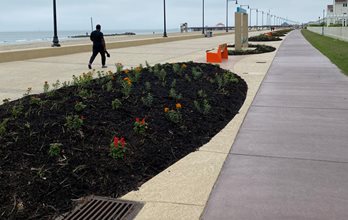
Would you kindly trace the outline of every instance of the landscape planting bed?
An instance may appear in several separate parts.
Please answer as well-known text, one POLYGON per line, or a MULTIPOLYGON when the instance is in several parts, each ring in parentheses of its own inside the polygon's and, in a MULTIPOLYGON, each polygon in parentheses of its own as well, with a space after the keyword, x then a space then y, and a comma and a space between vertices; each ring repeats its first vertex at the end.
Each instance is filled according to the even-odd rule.
POLYGON ((71 210, 74 205, 74 200, 90 195, 113 197, 119 197, 137 188, 151 178, 191 152, 206 143, 226 125, 236 115, 243 104, 247 94, 247 84, 240 77, 215 65, 188 62, 150 66, 121 71, 122 67, 119 63, 117 73, 90 72, 74 78, 71 83, 62 83, 57 82, 53 85, 44 84, 44 94, 30 95, 30 88, 23 98, 12 102, 6 101, 0 108, 0 219, 52 219, 71 210))

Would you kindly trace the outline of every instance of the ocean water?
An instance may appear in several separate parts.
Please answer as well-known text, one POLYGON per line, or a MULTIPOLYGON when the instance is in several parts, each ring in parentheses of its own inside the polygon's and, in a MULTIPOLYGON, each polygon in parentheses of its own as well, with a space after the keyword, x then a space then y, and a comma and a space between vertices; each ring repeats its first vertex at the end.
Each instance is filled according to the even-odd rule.
MULTIPOLYGON (((18 31, 16 32, 0 32, 0 44, 24 44, 30 42, 51 42, 53 39, 53 31, 32 31, 34 32, 26 31, 18 31)), ((143 30, 101 30, 105 34, 119 34, 127 32, 132 32, 138 35, 152 34, 153 32, 157 33, 161 33, 164 31, 160 29, 154 30, 149 30, 143 30)), ((90 31, 78 30, 74 30, 70 31, 58 31, 58 35, 59 41, 63 41, 69 39, 77 39, 75 38, 70 38, 70 36, 82 35, 86 35, 86 33, 90 33, 90 31)), ((179 29, 168 29, 167 32, 171 33, 175 32, 179 32, 179 29)))

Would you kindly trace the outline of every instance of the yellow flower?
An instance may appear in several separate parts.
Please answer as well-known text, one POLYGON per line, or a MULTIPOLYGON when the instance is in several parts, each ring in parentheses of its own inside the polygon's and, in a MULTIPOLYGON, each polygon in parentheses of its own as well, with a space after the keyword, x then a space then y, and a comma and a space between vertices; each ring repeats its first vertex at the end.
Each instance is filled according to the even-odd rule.
POLYGON ((129 69, 127 69, 123 71, 125 72, 123 73, 128 74, 129 73, 129 69))
POLYGON ((130 85, 132 84, 131 81, 127 81, 127 84, 130 85))
POLYGON ((165 107, 164 110, 165 113, 169 112, 169 108, 165 107))
POLYGON ((182 106, 179 102, 178 104, 177 102, 176 107, 178 109, 182 108, 182 106))
POLYGON ((188 67, 187 66, 186 64, 182 64, 182 68, 184 69, 188 67))

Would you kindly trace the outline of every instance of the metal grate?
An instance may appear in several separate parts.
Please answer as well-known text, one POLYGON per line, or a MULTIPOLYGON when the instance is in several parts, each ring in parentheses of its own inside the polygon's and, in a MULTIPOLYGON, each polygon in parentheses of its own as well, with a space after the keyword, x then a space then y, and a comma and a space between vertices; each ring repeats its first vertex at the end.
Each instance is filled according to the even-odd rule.
POLYGON ((87 197, 82 205, 78 207, 62 219, 67 220, 131 220, 136 216, 143 206, 143 204, 137 202, 122 200, 118 200, 110 198, 99 197, 95 196, 90 196, 92 197, 87 197))

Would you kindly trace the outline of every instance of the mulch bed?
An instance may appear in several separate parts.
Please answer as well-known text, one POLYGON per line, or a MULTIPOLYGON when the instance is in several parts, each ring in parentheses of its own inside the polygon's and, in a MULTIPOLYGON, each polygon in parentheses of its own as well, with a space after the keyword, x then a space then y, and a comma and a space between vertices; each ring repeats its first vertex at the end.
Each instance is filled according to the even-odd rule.
MULTIPOLYGON (((259 54, 272 52, 276 50, 276 48, 271 46, 266 45, 262 45, 258 44, 257 45, 249 44, 248 46, 249 48, 253 48, 255 49, 237 50, 228 50, 228 54, 231 55, 246 55, 259 54)), ((233 48, 236 46, 234 45, 228 45, 228 48, 233 48)))
POLYGON ((240 77, 215 65, 188 62, 188 63, 167 64, 143 67, 111 73, 95 72, 100 76, 96 78, 90 73, 74 78, 73 82, 62 84, 58 82, 53 85, 56 89, 51 90, 52 86, 45 83, 45 93, 34 95, 27 94, 21 99, 0 105, 0 219, 52 219, 71 210, 76 199, 90 195, 118 197, 136 189, 148 180, 191 152, 206 143, 225 126, 236 115, 243 104, 247 94, 247 84, 240 77))
POLYGON ((248 41, 255 41, 259 42, 264 41, 281 41, 282 39, 278 37, 265 35, 266 34, 259 34, 261 35, 250 37, 249 37, 248 41))

